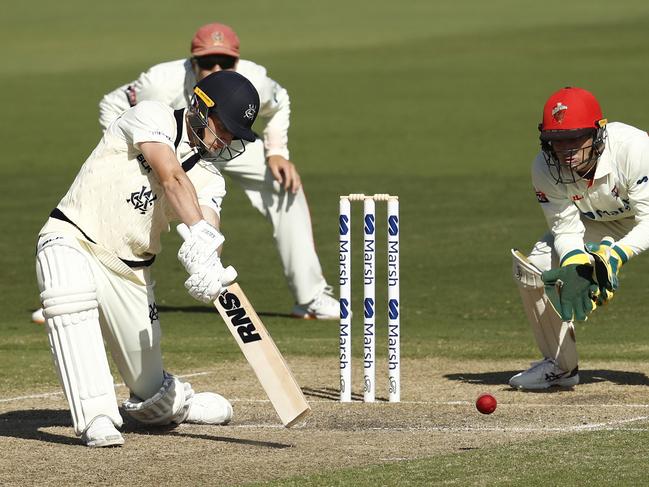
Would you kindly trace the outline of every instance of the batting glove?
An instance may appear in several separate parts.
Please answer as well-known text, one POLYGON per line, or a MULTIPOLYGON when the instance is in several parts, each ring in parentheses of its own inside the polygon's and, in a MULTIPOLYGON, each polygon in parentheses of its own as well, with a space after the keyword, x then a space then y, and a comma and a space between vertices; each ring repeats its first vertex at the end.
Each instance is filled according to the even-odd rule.
POLYGON ((178 252, 178 258, 189 274, 194 274, 206 266, 215 262, 218 258, 217 250, 223 243, 225 239, 221 233, 214 227, 204 220, 202 220, 188 228, 184 226, 185 240, 178 252))
POLYGON ((191 296, 200 301, 207 303, 212 302, 225 290, 226 286, 234 282, 237 276, 236 270, 231 265, 224 269, 219 260, 210 266, 202 269, 191 275, 185 282, 185 286, 191 296))

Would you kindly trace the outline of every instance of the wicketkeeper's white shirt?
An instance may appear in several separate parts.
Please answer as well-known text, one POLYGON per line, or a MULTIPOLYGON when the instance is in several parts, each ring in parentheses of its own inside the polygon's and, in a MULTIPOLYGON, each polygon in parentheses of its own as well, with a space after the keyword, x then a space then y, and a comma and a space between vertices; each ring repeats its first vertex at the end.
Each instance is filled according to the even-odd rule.
POLYGON ((225 191, 225 184, 222 176, 212 165, 201 160, 190 144, 183 112, 177 112, 160 102, 145 101, 126 111, 108 126, 100 142, 83 165, 67 193, 57 206, 57 210, 76 226, 77 230, 70 224, 58 218, 50 217, 40 233, 55 231, 73 232, 78 238, 94 242, 123 260, 139 262, 149 260, 161 251, 160 235, 169 230, 169 221, 177 218, 167 201, 164 190, 139 150, 140 144, 144 142, 158 142, 168 145, 175 153, 196 189, 200 205, 209 207, 219 214, 225 191), (179 125, 182 132, 177 132, 179 125))
POLYGON ((584 225, 581 220, 599 222, 629 219, 635 224, 629 226, 633 228, 617 243, 631 249, 634 256, 649 248, 649 137, 647 133, 632 126, 617 122, 607 124, 607 137, 603 153, 599 159, 592 184, 586 181, 579 181, 574 184, 557 184, 550 174, 542 152, 537 155, 532 166, 532 178, 537 197, 543 210, 549 227, 554 237, 555 250, 560 258, 573 250, 584 248, 584 225))
MULTIPOLYGON (((155 65, 140 75, 137 80, 122 86, 104 96, 100 103, 100 124, 104 129, 125 110, 144 100, 158 100, 176 109, 188 107, 196 82, 196 78, 189 59, 182 59, 155 65)), ((236 71, 247 78, 257 89, 260 99, 259 119, 266 124, 263 133, 266 157, 273 155, 280 155, 289 160, 288 141, 288 130, 290 122, 290 99, 287 91, 267 75, 267 69, 253 62, 241 59, 238 63, 236 71)))

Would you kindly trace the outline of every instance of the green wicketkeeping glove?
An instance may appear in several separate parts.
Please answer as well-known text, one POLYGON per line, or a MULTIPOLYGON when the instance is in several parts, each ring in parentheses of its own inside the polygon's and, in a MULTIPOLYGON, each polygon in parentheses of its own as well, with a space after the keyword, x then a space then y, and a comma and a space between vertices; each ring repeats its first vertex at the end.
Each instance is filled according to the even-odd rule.
POLYGON ((588 315, 596 308, 596 300, 599 293, 599 287, 593 276, 594 272, 594 266, 587 264, 573 264, 543 272, 542 279, 545 285, 545 292, 554 308, 561 317, 562 321, 586 320, 588 315))
POLYGON ((621 247, 615 244, 614 240, 610 237, 604 237, 599 243, 591 242, 586 243, 586 250, 593 256, 595 263, 595 273, 600 292, 598 299, 598 305, 606 304, 613 296, 619 285, 618 275, 622 266, 628 259, 628 254, 630 249, 626 251, 621 247))

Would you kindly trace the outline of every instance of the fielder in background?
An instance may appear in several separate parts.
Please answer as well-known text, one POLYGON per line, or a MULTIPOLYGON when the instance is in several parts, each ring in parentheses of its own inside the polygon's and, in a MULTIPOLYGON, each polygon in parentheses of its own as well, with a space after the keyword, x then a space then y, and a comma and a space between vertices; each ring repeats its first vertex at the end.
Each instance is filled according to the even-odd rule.
POLYGON ((190 276, 184 284, 191 296, 205 302, 213 301, 227 284, 237 277, 233 267, 223 268, 217 250, 225 240, 218 230, 221 202, 225 192, 224 179, 210 162, 237 158, 245 147, 240 139, 255 140, 251 128, 259 108, 259 97, 254 87, 245 77, 233 72, 219 72, 204 78, 196 86, 189 108, 175 110, 159 102, 146 101, 126 111, 107 127, 102 139, 80 169, 78 175, 39 233, 36 262, 38 284, 53 358, 71 413, 75 431, 89 447, 120 445, 125 441, 117 428, 122 425, 103 341, 107 342, 116 366, 131 394, 123 404, 125 412, 139 422, 158 426, 183 423, 224 424, 230 421, 233 407, 224 397, 213 393, 194 393, 190 384, 163 370, 160 342, 161 334, 150 268, 160 248, 160 234, 169 230, 169 220, 178 219, 190 228, 190 234, 180 248, 178 257, 190 276))
POLYGON ((125 110, 144 100, 157 100, 177 109, 186 107, 191 97, 194 84, 212 72, 223 70, 233 70, 248 78, 260 94, 259 118, 264 122, 263 139, 258 139, 247 145, 245 153, 234 161, 223 161, 217 165, 218 169, 241 185, 253 206, 270 220, 287 282, 297 304, 292 311, 293 315, 300 318, 339 319, 339 304, 325 280, 315 248, 308 205, 296 166, 289 160, 288 139, 290 101, 287 91, 267 75, 267 69, 248 60, 240 59, 239 40, 235 32, 225 24, 213 23, 200 27, 191 41, 191 57, 156 65, 140 75, 138 79, 106 95, 100 102, 100 124, 104 128, 125 110))
POLYGON ((596 98, 587 90, 569 86, 552 94, 545 104, 540 129, 541 148, 532 165, 532 178, 535 191, 550 230, 535 244, 528 258, 514 250, 514 278, 518 282, 523 304, 543 359, 510 379, 510 386, 522 389, 545 389, 551 386, 575 386, 579 381, 574 319, 582 320, 598 305, 604 304, 611 299, 618 286, 618 274, 623 265, 649 247, 649 137, 645 131, 619 122, 607 123, 596 98))

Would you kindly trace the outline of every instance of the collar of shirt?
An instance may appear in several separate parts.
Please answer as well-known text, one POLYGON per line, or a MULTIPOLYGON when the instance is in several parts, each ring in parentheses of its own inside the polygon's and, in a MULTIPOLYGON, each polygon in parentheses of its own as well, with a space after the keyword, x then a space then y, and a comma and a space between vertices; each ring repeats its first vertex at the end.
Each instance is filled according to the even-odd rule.
POLYGON ((595 172, 594 180, 599 179, 606 176, 613 171, 612 160, 612 156, 610 148, 608 143, 606 143, 602 154, 599 158, 595 172))

